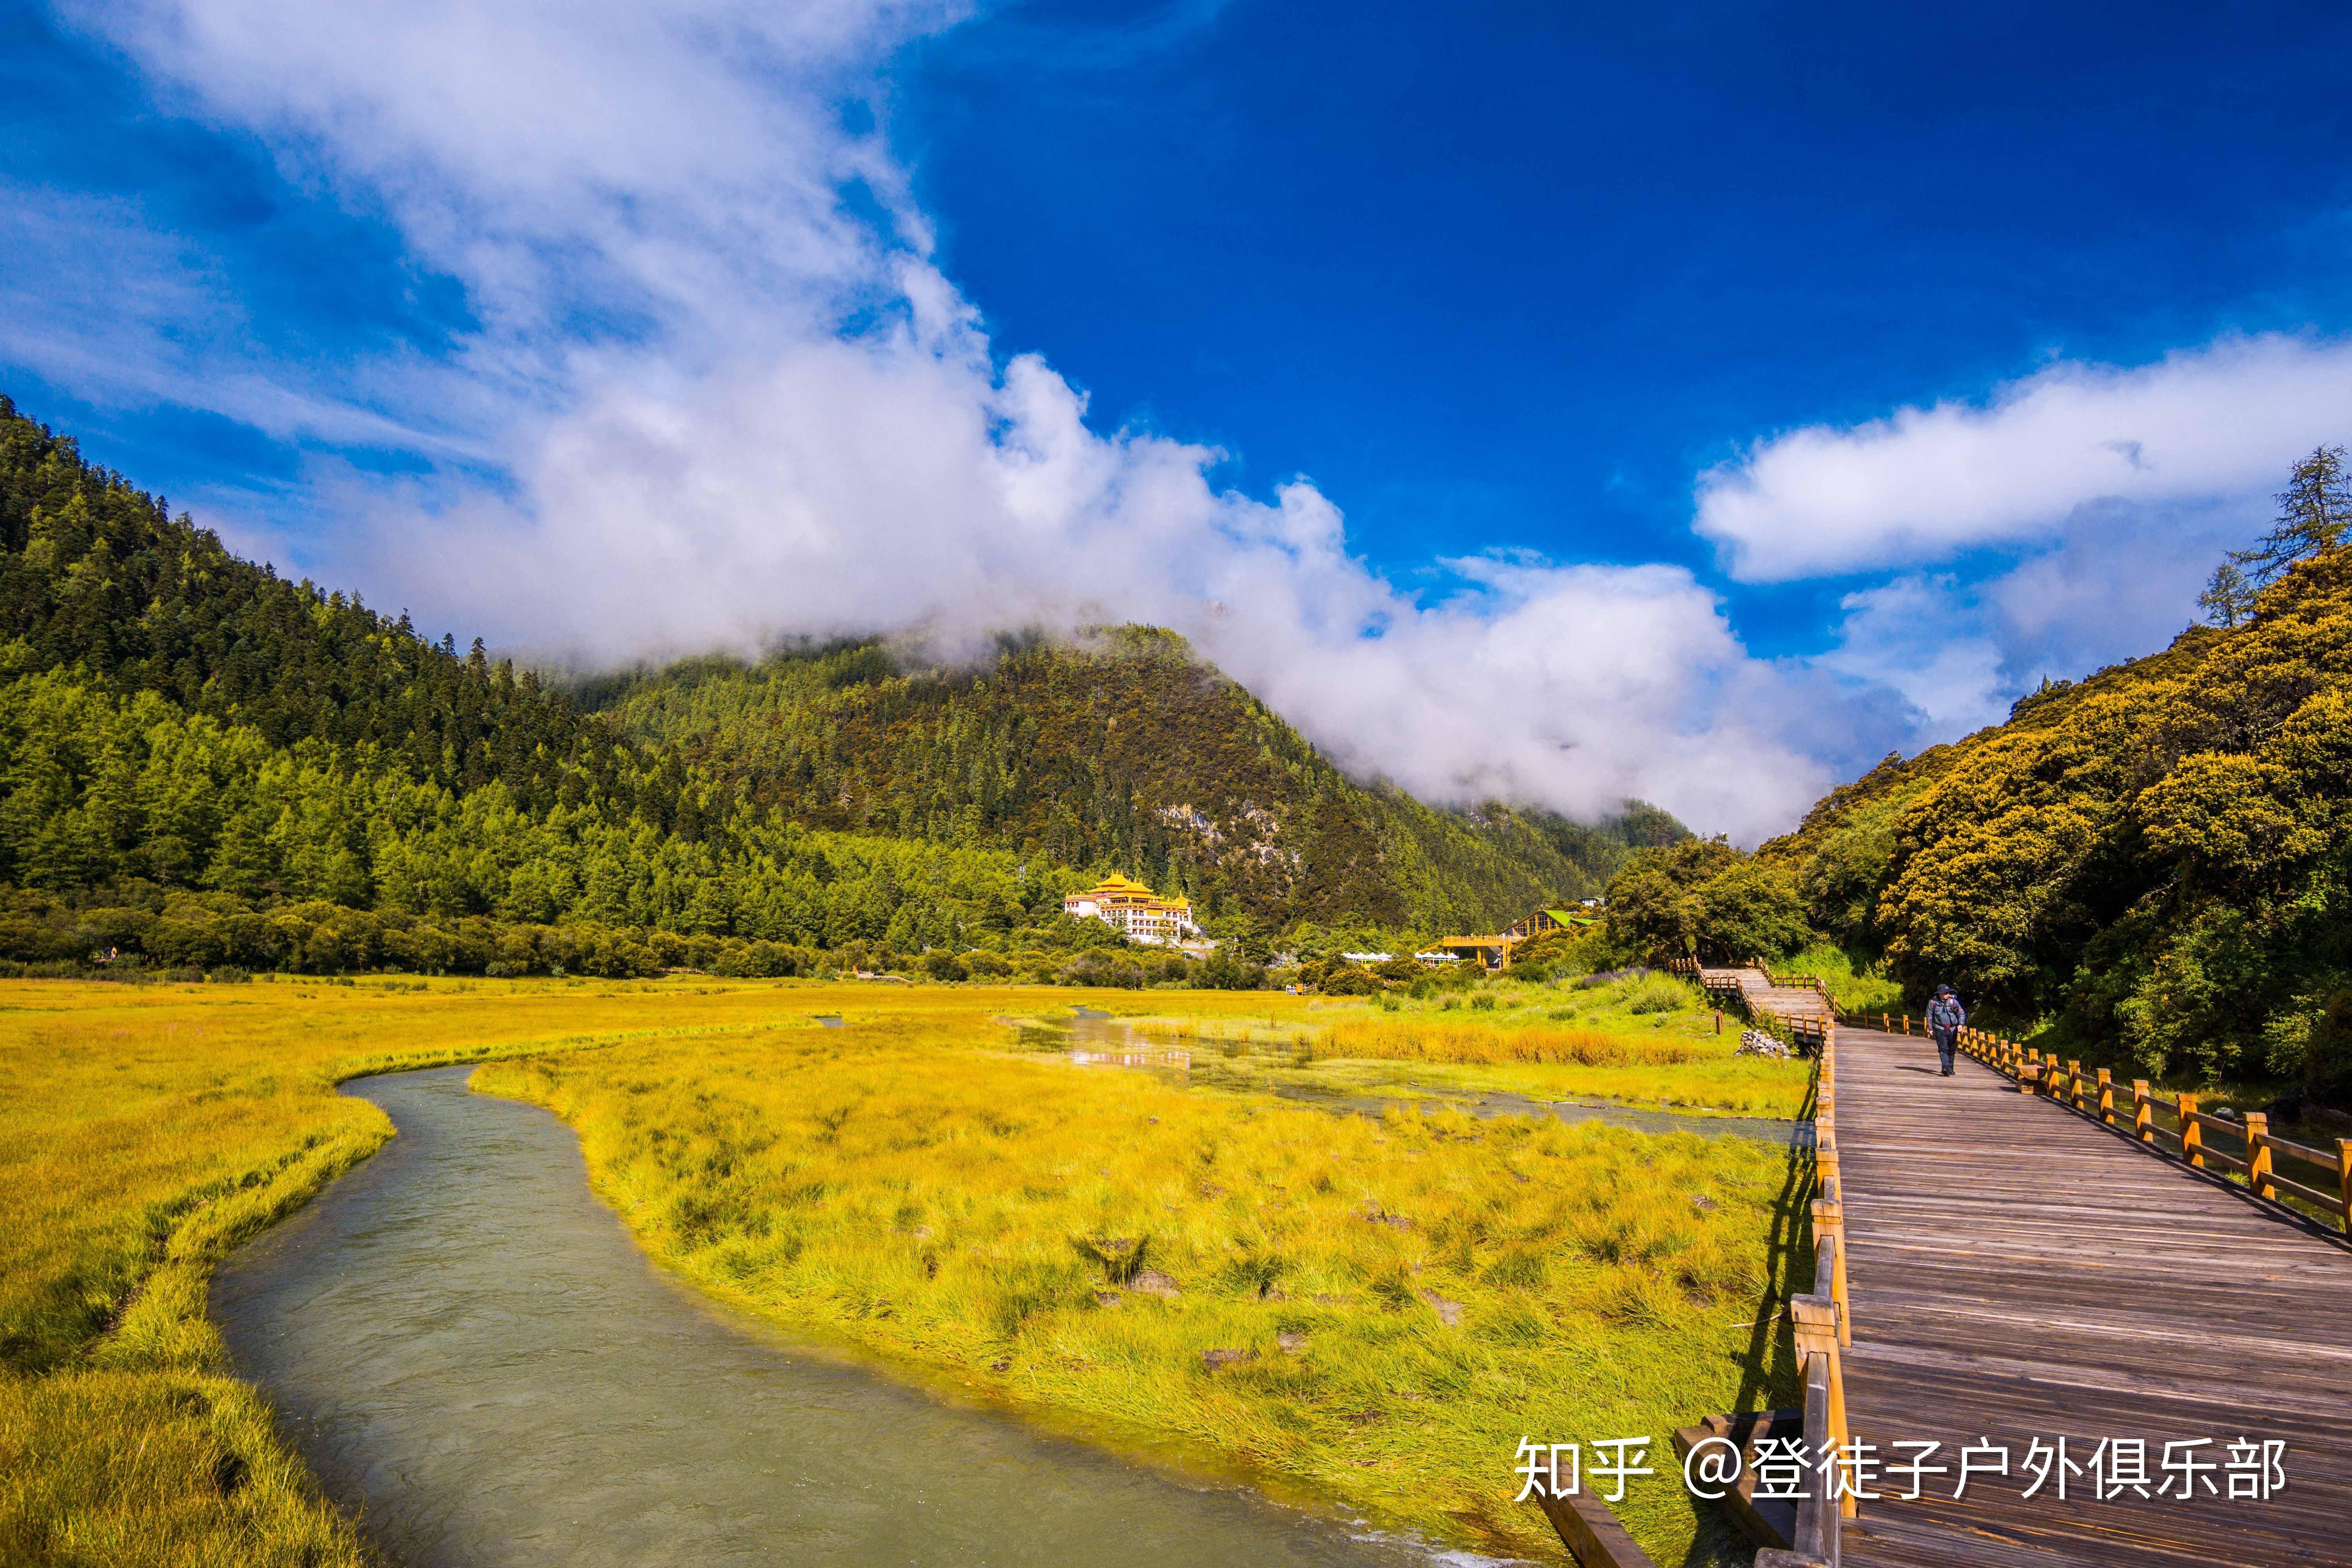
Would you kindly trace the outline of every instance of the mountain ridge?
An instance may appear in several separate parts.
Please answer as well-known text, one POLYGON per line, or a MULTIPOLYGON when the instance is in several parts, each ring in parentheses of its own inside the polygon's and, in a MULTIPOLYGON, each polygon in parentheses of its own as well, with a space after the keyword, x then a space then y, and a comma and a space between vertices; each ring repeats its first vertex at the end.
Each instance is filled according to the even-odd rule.
MULTIPOLYGON (((1633 841, 1683 830, 1646 807, 1598 829, 1535 813, 1496 812, 1482 821, 1349 780, 1262 705, 1161 631, 1120 628, 1091 648, 1011 639, 984 672, 897 668, 877 644, 800 652, 771 669, 793 701, 756 703, 719 660, 562 687, 474 646, 465 654, 348 596, 248 561, 0 400, 0 888, 18 888, 43 961, 104 942, 61 915, 89 902, 243 921, 280 908, 373 911, 383 930, 448 921, 606 927, 624 972, 658 963, 650 933, 835 949, 856 942, 908 952, 1043 931, 1059 920, 1059 896, 1100 868, 1159 873, 1243 927, 1489 925, 1597 886, 1633 841)), ((306 937, 239 937, 236 963, 337 963, 378 940, 351 929, 304 959, 306 937)), ((481 931, 458 943, 481 963, 481 931)))
POLYGON ((680 746, 699 767, 812 825, 995 846, 1079 865, 1116 865, 1217 912, 1244 912, 1262 922, 1492 927, 1538 904, 1596 895, 1632 848, 1685 832, 1670 816, 1637 803, 1593 826, 1491 802, 1475 812, 1433 807, 1389 784, 1349 776, 1258 700, 1166 629, 1124 625, 1093 628, 1076 641, 1006 636, 989 659, 958 666, 895 652, 878 638, 787 647, 755 661, 713 658, 582 680, 572 689, 586 709, 611 716, 633 739, 680 746))

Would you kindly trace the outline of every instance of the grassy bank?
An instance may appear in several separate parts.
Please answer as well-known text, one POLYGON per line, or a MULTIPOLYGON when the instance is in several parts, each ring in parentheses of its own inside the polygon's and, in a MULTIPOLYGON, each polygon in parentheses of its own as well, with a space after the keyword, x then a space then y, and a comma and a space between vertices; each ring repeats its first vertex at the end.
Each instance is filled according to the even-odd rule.
MULTIPOLYGON (((361 1544, 274 1436, 263 1404, 226 1373, 204 1301, 213 1262, 390 1136, 381 1112, 332 1089, 363 1071, 529 1054, 489 1070, 500 1089, 552 1103, 582 1126, 599 1184, 650 1248, 717 1294, 1029 1409, 1181 1447, 1476 1540, 1546 1547, 1539 1520, 1508 1503, 1516 1439, 1648 1431, 1768 1392, 1760 1367, 1786 1344, 1751 1327, 1786 1268, 1766 1244, 1786 1163, 1736 1145, 1446 1119, 1376 1125, 1011 1056, 995 1017, 1108 1001, 1101 993, 676 981, 659 983, 392 981, 142 986, 18 981, 0 993, 0 1562, 72 1563, 359 1563, 361 1544), (1125 1286, 1118 1240, 1150 1237, 1125 1286), (814 1013, 841 1014, 848 1028, 814 1029, 814 1013), (1244 1352, 1212 1371, 1202 1350, 1244 1352)), ((1121 1001, 1183 1008, 1198 1026, 1297 1030, 1327 1020, 1308 1000, 1258 994, 1158 993, 1121 1001)), ((1646 1540, 1669 1551, 1694 1528, 1688 1508, 1663 1488, 1627 1505, 1646 1540)))
POLYGON ((332 1091, 337 1079, 368 1071, 582 1045, 620 1035, 726 1034, 804 1016, 790 989, 766 985, 362 981, 209 985, 0 982, 0 1562, 93 1565, 343 1563, 361 1561, 359 1544, 272 1436, 266 1412, 248 1388, 223 1374, 220 1341, 204 1315, 213 1262, 381 1144, 393 1130, 376 1108, 332 1091))

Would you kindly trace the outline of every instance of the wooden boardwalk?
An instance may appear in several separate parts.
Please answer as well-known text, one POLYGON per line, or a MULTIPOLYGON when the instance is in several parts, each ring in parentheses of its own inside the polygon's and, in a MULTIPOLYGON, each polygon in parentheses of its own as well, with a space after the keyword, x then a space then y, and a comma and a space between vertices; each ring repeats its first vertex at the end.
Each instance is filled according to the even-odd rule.
POLYGON ((1853 1337, 1843 1361, 1851 1427, 1885 1462, 1909 1458, 1896 1442, 1939 1442, 1920 1500, 1897 1500, 1912 1483, 1885 1475, 1843 1533, 1848 1568, 2041 1568, 2059 1564, 2352 1564, 2352 1249, 2225 1184, 2158 1156, 1962 1057, 1955 1079, 1940 1078, 1930 1042, 1842 1025, 1838 1027, 1838 1118, 1853 1337), (2096 1499, 2088 1464, 2103 1439, 2145 1439, 2150 1495, 2165 1481, 2166 1444, 2211 1438, 2188 1455, 2217 1466, 2205 1479, 2226 1493, 2231 1444, 2284 1442, 2284 1489, 2266 1500, 2217 1496, 2096 1499), (2067 1498, 2021 1498, 2030 1444, 2061 1439, 2084 1473, 2067 1477, 2067 1498), (1985 1441, 2008 1447, 2009 1475, 1971 1476, 1965 1499, 1951 1499, 1961 1448, 1985 1441))

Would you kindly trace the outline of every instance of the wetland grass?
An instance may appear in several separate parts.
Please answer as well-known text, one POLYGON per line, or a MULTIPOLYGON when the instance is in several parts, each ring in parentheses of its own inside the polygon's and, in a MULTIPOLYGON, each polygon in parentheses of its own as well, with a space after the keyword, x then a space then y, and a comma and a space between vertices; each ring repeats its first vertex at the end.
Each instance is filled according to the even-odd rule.
POLYGON ((1316 1001, 1296 1021, 1234 1014, 1145 1017, 1135 1021, 1137 1031, 1154 1040, 1286 1058, 1303 1080, 1361 1093, 1418 1089, 1468 1094, 1496 1090, 1539 1100, 1604 1100, 1678 1110, 1790 1119, 1803 1113, 1811 1076, 1804 1066, 1738 1056, 1738 1025, 1717 1033, 1714 1011, 1695 985, 1654 973, 1586 989, 1491 983, 1470 994, 1412 1001, 1393 994, 1370 1002, 1316 1001))
MULTIPOLYGON (((1786 1289, 1791 1157, 1738 1140, 1646 1136, 1533 1119, 1394 1114, 1376 1121, 999 1051, 1001 1033, 976 1013, 969 1020, 881 1018, 841 1030, 625 1046, 590 1055, 504 1060, 477 1071, 476 1088, 547 1105, 579 1129, 595 1185, 655 1255, 707 1289, 793 1332, 832 1341, 1120 1442, 1201 1454, 1447 1539, 1556 1559, 1558 1543, 1531 1505, 1513 1504, 1516 1442, 1653 1434, 1671 1476, 1667 1433, 1706 1413, 1789 1398, 1786 1347, 1751 1328, 1786 1289)), ((1702 1521, 1672 1482, 1635 1487, 1620 1511, 1660 1561, 1681 1561, 1702 1521)))
MULTIPOLYGON (((1531 1507, 1511 1505, 1510 1452, 1520 1434, 1559 1439, 1665 1429, 1705 1411, 1786 1398, 1787 1344, 1743 1329, 1786 1289, 1791 1168, 1785 1156, 1738 1143, 1443 1116, 1365 1122, 1010 1054, 1000 1016, 1090 1005, 1129 1015, 1180 1005, 1197 1028, 1306 1031, 1335 1019, 1307 1000, 1251 994, 1118 994, 782 982, 362 982, 195 986, 16 982, 0 988, 0 1561, 52 1563, 360 1564, 365 1550, 273 1434, 264 1403, 226 1373, 204 1304, 213 1262, 390 1136, 381 1112, 332 1089, 349 1076, 443 1062, 489 1059, 482 1087, 548 1102, 580 1128, 596 1182, 649 1249, 706 1289, 777 1321, 1122 1441, 1167 1442, 1454 1536, 1558 1556, 1531 1507)), ((1696 1521, 1672 1487, 1637 1485, 1624 1510, 1647 1543, 1673 1554, 1696 1521)), ((1697 1067, 1440 1068, 1416 1070, 1683 1072, 1697 1067)))
POLYGON ((689 1037, 772 1026, 814 1005, 840 1006, 868 998, 761 983, 648 986, 605 983, 360 981, 212 985, 0 982, 0 1562, 93 1565, 358 1563, 361 1545, 273 1436, 264 1405, 249 1388, 223 1374, 222 1346, 204 1310, 213 1262, 380 1145, 393 1129, 373 1105, 333 1092, 337 1080, 368 1072, 479 1058, 505 1050, 574 1048, 629 1035, 689 1037))

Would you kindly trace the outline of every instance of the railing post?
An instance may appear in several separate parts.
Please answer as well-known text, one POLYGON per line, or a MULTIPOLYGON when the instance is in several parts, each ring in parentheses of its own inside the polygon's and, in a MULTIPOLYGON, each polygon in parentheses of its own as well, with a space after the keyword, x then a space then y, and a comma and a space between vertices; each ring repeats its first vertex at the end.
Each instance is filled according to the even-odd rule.
POLYGON ((2345 1227, 2347 1234, 2352 1234, 2352 1140, 2337 1140, 2339 1191, 2346 1208, 2345 1227))
POLYGON ((2202 1148, 2201 1129, 2194 1120, 2196 1110, 2196 1095, 2181 1091, 2176 1095, 2176 1113, 2179 1121, 2182 1153, 2192 1167, 2204 1168, 2205 1163, 2202 1148))
MULTIPOLYGON (((1809 1373, 1816 1356, 1822 1357, 1828 1373, 1827 1447, 1834 1454, 1847 1440, 1846 1409, 1840 1353, 1839 1309, 1833 1301, 1824 1301, 1817 1296, 1797 1296, 1790 1300, 1794 1345, 1801 1364, 1809 1373)), ((1856 1501, 1850 1493, 1841 1500, 1840 1514, 1851 1517, 1856 1501)))
POLYGON ((1838 1307, 1838 1339, 1841 1345, 1851 1345, 1850 1310, 1845 1242, 1841 1202, 1828 1199, 1815 1199, 1811 1205, 1812 1223, 1817 1242, 1825 1237, 1834 1240, 1832 1287, 1832 1298, 1838 1307))
POLYGON ((2067 1063, 2068 1081, 2068 1102, 2074 1109, 2083 1110, 2084 1100, 2082 1069, 2079 1060, 2069 1059, 2067 1063))
POLYGON ((2156 1139, 2150 1086, 2147 1080, 2134 1080, 2132 1086, 2135 1111, 2135 1131, 2139 1142, 2153 1144, 2156 1139))
POLYGON ((2110 1069, 2103 1068, 2097 1070, 2098 1110, 2102 1124, 2112 1126, 2115 1122, 2115 1090, 2110 1069))
POLYGON ((2245 1116, 2249 1184, 2258 1197, 2275 1200, 2276 1194, 2273 1168, 2273 1152, 2270 1146, 2266 1112, 2248 1112, 2245 1116))

